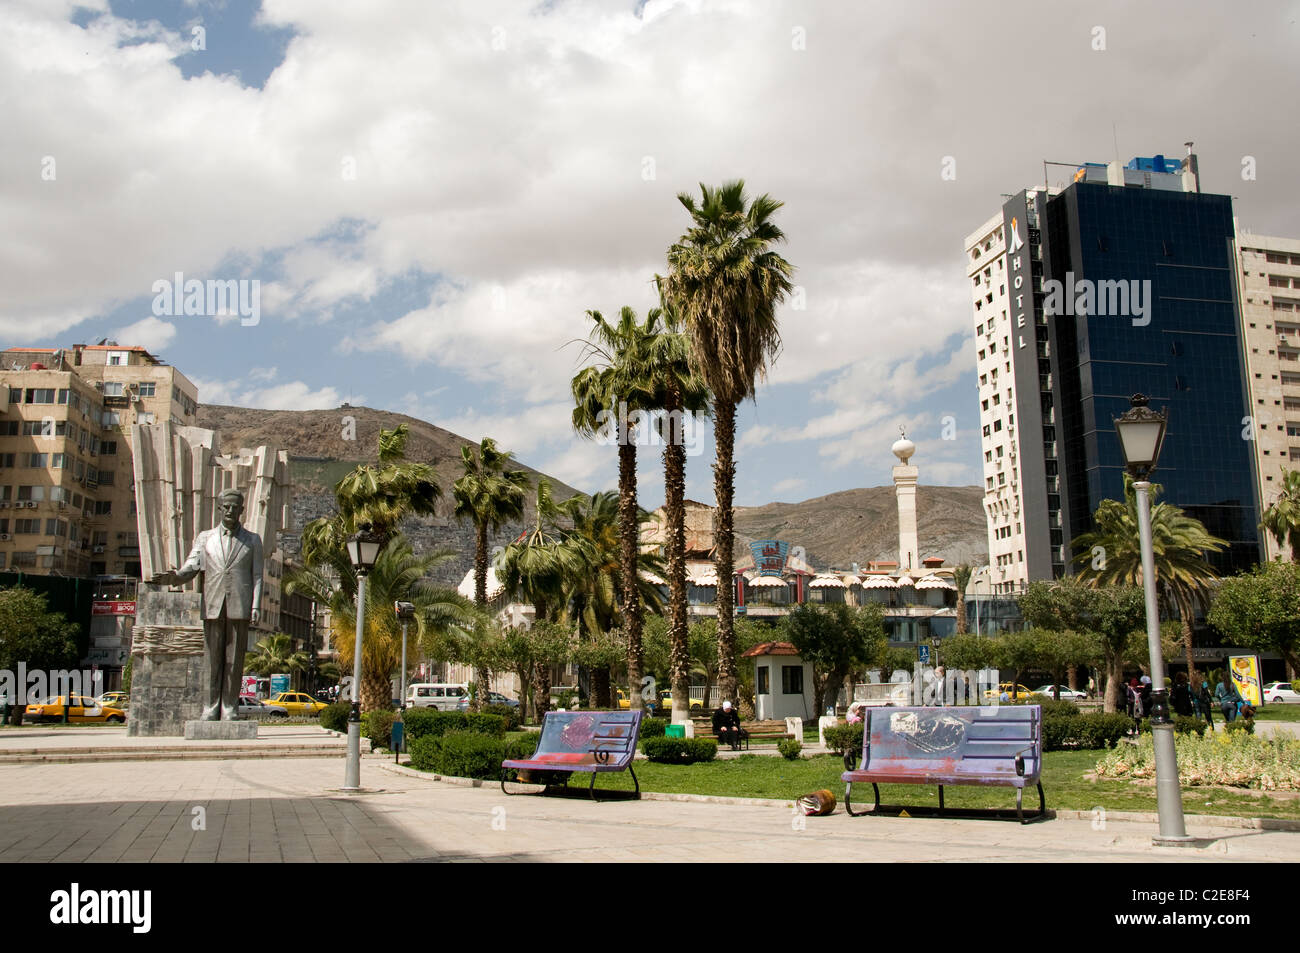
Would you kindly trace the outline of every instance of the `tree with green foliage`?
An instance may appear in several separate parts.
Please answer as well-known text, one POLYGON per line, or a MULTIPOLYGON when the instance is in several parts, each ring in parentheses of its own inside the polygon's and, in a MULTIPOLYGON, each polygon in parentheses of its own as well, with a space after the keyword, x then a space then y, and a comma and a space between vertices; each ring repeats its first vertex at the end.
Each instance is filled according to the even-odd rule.
POLYGON ((894 673, 900 671, 913 672, 917 663, 917 653, 915 648, 907 648, 900 646, 890 646, 882 653, 876 663, 882 683, 890 683, 894 673))
MULTIPOLYGON (((1176 609, 1182 622, 1183 645, 1189 673, 1194 674, 1193 629, 1196 606, 1207 603, 1210 588, 1218 577, 1206 559, 1206 553, 1221 551, 1228 544, 1211 534, 1199 520, 1189 517, 1179 508, 1170 504, 1156 502, 1163 488, 1154 483, 1150 490, 1150 509, 1152 549, 1158 594, 1162 602, 1176 609)), ((1143 586, 1136 490, 1131 476, 1124 474, 1125 501, 1103 500, 1094 515, 1094 529, 1073 540, 1079 577, 1096 586, 1143 586)))
POLYGON ((738 403, 754 397, 756 386, 781 349, 776 310, 792 289, 792 266, 773 249, 786 238, 772 218, 783 204, 764 194, 748 203, 743 181, 732 181, 716 189, 701 185, 701 202, 684 192, 677 197, 692 219, 690 227, 668 250, 668 270, 660 289, 680 316, 691 343, 692 364, 712 392, 716 458, 714 469, 717 518, 715 533, 715 565, 718 581, 719 680, 724 696, 737 694, 736 644, 733 625, 735 438, 735 419, 738 403))
POLYGON ((1145 631, 1145 598, 1141 589, 1131 586, 1093 586, 1078 577, 1068 576, 1058 580, 1032 582, 1018 600, 1021 616, 1032 626, 1060 631, 1067 630, 1095 635, 1099 641, 1105 678, 1105 712, 1115 712, 1121 707, 1124 664, 1136 632, 1145 631))
POLYGON ((781 623, 785 638, 792 643, 802 658, 813 665, 814 712, 822 713, 828 692, 838 687, 854 668, 872 665, 884 652, 887 645, 880 608, 872 603, 859 609, 842 604, 819 605, 811 603, 797 606, 781 623))
POLYGON ((20 662, 29 670, 56 670, 74 668, 77 662, 76 640, 81 626, 67 620, 62 613, 49 611, 47 597, 21 586, 0 590, 0 669, 16 672, 20 662))
POLYGON ((1300 561, 1300 469, 1290 470, 1284 467, 1278 497, 1265 511, 1259 527, 1272 534, 1280 549, 1289 547, 1291 562, 1300 561))
POLYGON ((969 565, 963 564, 955 567, 953 571, 953 580, 957 590, 956 613, 956 634, 961 635, 968 633, 968 624, 965 595, 974 569, 969 565))
POLYGON ((1275 561, 1255 567, 1251 572, 1224 579, 1218 589, 1208 616, 1210 623, 1233 644, 1281 654, 1292 671, 1300 671, 1300 563, 1275 561))
POLYGON ((292 637, 284 633, 276 633, 263 639, 245 656, 245 674, 266 675, 281 673, 296 673, 305 672, 309 665, 309 657, 307 652, 294 649, 292 637))
POLYGON ((943 662, 947 668, 966 672, 982 670, 994 666, 993 655, 994 639, 967 632, 947 637, 942 641, 942 652, 943 662))

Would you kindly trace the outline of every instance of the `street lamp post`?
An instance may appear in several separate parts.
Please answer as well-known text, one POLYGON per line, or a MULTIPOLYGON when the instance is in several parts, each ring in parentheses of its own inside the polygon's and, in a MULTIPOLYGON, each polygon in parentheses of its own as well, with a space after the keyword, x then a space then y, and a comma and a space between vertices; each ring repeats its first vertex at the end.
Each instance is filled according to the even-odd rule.
POLYGON ((1129 473, 1133 476, 1139 528, 1146 621, 1152 685, 1150 719, 1154 746, 1159 827, 1155 843, 1178 844, 1192 841, 1185 829, 1173 726, 1170 718, 1160 637, 1160 629, 1149 503, 1149 476, 1156 466, 1167 427, 1167 413, 1158 413, 1150 409, 1147 397, 1138 393, 1131 398, 1131 408, 1114 422, 1129 473))
POLYGON ((367 575, 373 567, 384 541, 382 535, 373 532, 371 524, 363 523, 359 532, 350 537, 347 542, 348 555, 357 575, 356 633, 353 651, 354 659, 351 706, 348 724, 347 751, 344 791, 360 791, 360 731, 361 727, 359 691, 362 674, 362 655, 365 609, 365 585, 367 575))

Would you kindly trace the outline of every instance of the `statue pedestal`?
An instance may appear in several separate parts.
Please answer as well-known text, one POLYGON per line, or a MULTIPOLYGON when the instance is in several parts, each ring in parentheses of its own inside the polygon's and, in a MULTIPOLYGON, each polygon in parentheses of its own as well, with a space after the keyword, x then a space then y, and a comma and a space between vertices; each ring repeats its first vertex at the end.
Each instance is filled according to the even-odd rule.
POLYGON ((255 740, 258 736, 258 723, 251 721, 213 721, 189 720, 184 723, 184 736, 186 740, 220 741, 237 740, 255 740))
POLYGON ((128 736, 185 736, 185 722, 199 720, 208 689, 209 677, 200 611, 201 594, 192 592, 170 592, 164 587, 141 583, 137 597, 137 615, 132 644, 133 663, 130 707, 128 711, 128 736))

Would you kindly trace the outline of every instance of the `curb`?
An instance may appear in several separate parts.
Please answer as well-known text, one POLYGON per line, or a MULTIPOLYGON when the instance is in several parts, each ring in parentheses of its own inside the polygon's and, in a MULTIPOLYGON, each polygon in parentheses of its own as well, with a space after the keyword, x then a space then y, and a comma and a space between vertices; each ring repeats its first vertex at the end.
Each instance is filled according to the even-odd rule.
MULTIPOLYGON (((1192 814, 1186 816, 1190 823, 1234 829, 1300 832, 1300 820, 1192 814)), ((794 805, 794 800, 787 800, 641 791, 641 800, 748 806, 772 807, 788 809, 794 805)), ((379 763, 375 765, 394 774, 466 787, 497 787, 500 781, 437 775, 389 762, 379 763)), ((1159 819, 1156 813, 1107 811, 1105 815, 1107 821, 1156 824, 1159 819)), ((1070 809, 1048 810, 1049 820, 1095 820, 1095 812, 1070 809)))

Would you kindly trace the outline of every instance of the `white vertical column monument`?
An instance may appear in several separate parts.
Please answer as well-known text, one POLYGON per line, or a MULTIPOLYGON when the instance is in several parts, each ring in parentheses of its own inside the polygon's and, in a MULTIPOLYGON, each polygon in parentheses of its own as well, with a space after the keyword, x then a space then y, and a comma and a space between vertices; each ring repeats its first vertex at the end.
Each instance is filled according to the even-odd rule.
POLYGON ((899 572, 913 571, 919 568, 919 560, 916 509, 916 490, 919 469, 907 463, 915 450, 915 444, 906 437, 904 428, 900 427, 901 438, 893 444, 891 449, 901 462, 891 470, 896 491, 899 531, 899 572))

